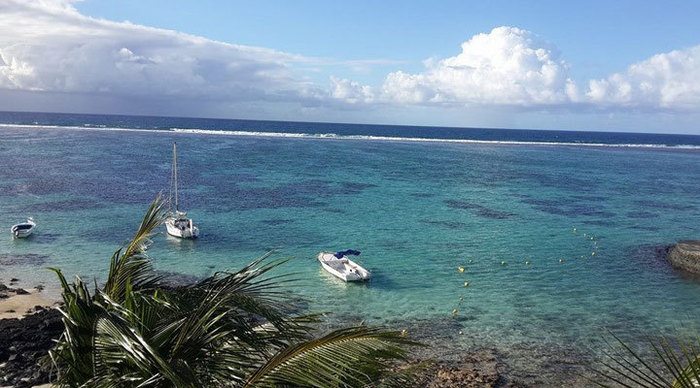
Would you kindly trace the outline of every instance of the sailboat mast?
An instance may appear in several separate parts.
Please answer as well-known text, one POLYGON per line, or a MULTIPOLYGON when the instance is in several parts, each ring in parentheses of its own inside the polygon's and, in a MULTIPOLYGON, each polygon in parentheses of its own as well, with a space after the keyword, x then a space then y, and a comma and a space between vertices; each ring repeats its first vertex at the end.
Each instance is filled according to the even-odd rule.
POLYGON ((173 146, 173 175, 174 179, 175 201, 175 207, 176 213, 179 209, 178 204, 178 190, 177 169, 177 154, 176 143, 174 143, 173 146))

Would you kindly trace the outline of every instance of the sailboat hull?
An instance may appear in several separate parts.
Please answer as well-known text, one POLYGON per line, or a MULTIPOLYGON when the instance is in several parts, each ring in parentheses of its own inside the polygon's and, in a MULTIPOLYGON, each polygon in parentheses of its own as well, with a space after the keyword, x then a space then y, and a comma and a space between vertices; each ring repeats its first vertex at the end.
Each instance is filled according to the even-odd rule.
POLYGON ((185 239, 193 239, 198 237, 199 233, 199 229, 193 225, 191 219, 186 219, 170 217, 165 222, 167 233, 172 236, 185 239))

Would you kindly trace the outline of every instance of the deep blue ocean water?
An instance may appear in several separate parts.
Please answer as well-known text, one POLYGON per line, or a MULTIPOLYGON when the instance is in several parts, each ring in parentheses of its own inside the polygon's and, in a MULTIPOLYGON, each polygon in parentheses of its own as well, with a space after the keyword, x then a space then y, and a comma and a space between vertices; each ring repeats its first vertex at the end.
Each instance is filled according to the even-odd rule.
POLYGON ((0 282, 17 275, 27 287, 43 281, 49 288, 57 286, 49 265, 88 278, 104 276, 111 253, 131 236, 151 199, 168 190, 172 143, 178 141, 182 202, 203 233, 198 241, 181 241, 159 234, 151 251, 157 269, 199 276, 239 267, 274 248, 278 257, 292 257, 282 271, 295 272, 303 280, 292 290, 309 299, 309 310, 329 312, 331 319, 409 327, 416 322, 428 322, 436 334, 459 348, 536 343, 586 348, 609 329, 642 338, 645 333, 694 331, 700 315, 700 281, 671 268, 658 254, 658 248, 681 239, 700 239, 700 136, 411 127, 116 116, 0 113, 0 226, 3 230, 31 215, 40 224, 35 236, 23 242, 0 236, 0 282), (348 248, 362 250, 358 261, 373 272, 375 278, 367 285, 344 284, 322 271, 314 258, 318 251, 348 248), (430 141, 449 138, 457 142, 430 141))

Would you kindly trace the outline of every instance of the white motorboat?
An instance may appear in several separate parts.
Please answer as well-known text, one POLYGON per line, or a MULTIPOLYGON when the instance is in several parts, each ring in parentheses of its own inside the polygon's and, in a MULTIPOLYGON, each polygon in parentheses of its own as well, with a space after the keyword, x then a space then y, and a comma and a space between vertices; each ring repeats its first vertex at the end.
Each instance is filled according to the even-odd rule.
POLYGON ((194 224, 192 219, 187 217, 187 213, 179 209, 178 184, 177 150, 176 143, 175 142, 173 145, 173 157, 171 177, 171 182, 170 201, 171 207, 173 203, 173 194, 174 196, 174 204, 175 208, 166 219, 165 222, 167 233, 172 236, 185 239, 190 239, 197 238, 199 234, 199 229, 194 224))
POLYGON ((33 218, 29 217, 26 222, 17 224, 11 227, 11 232, 14 238, 25 238, 31 235, 36 227, 36 223, 34 222, 33 218))
POLYGON ((371 273, 347 257, 349 255, 359 255, 360 251, 349 250, 334 253, 328 252, 320 252, 317 257, 323 268, 328 272, 346 282, 352 282, 369 280, 371 277, 371 273))

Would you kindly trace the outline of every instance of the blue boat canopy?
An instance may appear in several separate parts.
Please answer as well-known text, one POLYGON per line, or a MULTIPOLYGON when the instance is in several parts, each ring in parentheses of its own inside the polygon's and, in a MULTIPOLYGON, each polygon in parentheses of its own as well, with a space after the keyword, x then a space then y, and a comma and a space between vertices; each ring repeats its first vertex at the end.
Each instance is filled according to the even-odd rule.
POLYGON ((356 250, 349 249, 344 251, 339 251, 334 254, 335 257, 339 259, 347 255, 354 255, 356 256, 361 254, 361 252, 356 250))

